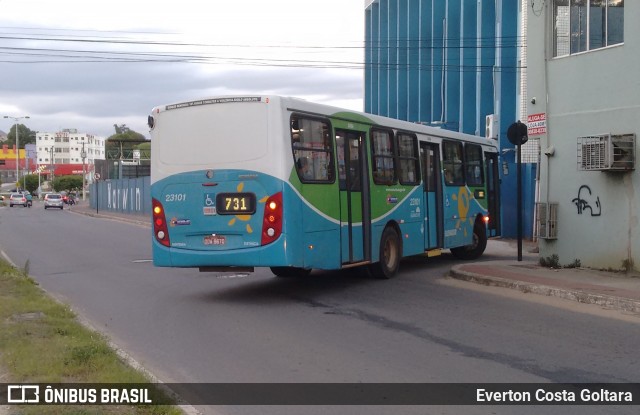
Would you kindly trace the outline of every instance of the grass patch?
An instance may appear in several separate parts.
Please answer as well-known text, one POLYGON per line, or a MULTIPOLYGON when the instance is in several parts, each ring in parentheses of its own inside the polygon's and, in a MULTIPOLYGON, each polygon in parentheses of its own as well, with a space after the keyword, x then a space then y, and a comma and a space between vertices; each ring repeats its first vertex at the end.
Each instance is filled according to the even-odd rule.
MULTIPOLYGON (((146 377, 123 362, 101 334, 92 331, 81 325, 72 311, 49 297, 26 272, 29 264, 25 264, 25 270, 18 270, 0 258, 0 373, 3 383, 117 383, 153 385, 146 377)), ((15 406, 11 412, 22 415, 87 414, 102 414, 177 415, 183 413, 177 407, 165 405, 126 405, 110 406, 90 405, 84 406, 46 405, 30 406, 15 406)))

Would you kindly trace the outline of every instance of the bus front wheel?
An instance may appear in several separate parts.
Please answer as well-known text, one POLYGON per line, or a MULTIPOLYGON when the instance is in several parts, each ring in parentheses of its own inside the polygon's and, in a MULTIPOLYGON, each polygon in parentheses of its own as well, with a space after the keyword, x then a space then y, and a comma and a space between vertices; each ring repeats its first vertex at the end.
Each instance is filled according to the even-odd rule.
POLYGON ((370 265, 370 272, 375 278, 384 279, 388 279, 394 277, 399 269, 400 261, 402 253, 401 240, 398 234, 394 228, 389 226, 385 228, 381 237, 380 243, 379 262, 370 265))
POLYGON ((294 267, 270 267, 272 273, 278 277, 289 278, 302 278, 307 276, 311 273, 311 269, 307 269, 294 267))
POLYGON ((486 248, 487 242, 486 228, 481 221, 476 221, 473 232, 473 239, 472 244, 456 248, 451 248, 451 252, 457 259, 471 260, 479 258, 486 248))

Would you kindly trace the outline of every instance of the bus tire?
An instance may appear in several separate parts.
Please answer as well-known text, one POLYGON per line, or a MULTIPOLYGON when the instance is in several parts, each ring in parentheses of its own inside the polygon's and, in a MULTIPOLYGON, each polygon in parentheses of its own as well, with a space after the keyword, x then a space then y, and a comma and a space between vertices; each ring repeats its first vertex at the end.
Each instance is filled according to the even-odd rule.
POLYGON ((271 267, 270 269, 274 275, 278 277, 289 278, 303 278, 307 276, 311 273, 311 269, 307 269, 295 267, 271 267))
POLYGON ((387 226, 383 232, 380 240, 379 261, 369 266, 371 274, 376 278, 381 279, 389 279, 394 277, 398 271, 402 254, 402 247, 401 240, 396 230, 392 226, 387 226))
POLYGON ((487 242, 486 228, 481 220, 477 220, 474 226, 472 244, 465 246, 451 249, 451 253, 458 259, 471 260, 479 258, 483 253, 486 248, 487 242))

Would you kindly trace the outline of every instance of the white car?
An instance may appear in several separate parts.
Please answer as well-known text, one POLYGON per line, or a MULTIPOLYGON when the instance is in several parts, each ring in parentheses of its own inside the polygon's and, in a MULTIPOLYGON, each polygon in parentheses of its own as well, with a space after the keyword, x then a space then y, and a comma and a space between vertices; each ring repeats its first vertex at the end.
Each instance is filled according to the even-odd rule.
POLYGON ((44 206, 45 210, 50 207, 54 207, 59 208, 62 210, 64 204, 62 195, 59 193, 50 193, 46 195, 45 194, 44 202, 44 206))
POLYGON ((27 199, 25 195, 21 193, 13 193, 10 195, 9 202, 11 208, 15 205, 21 205, 25 207, 27 207, 27 199))

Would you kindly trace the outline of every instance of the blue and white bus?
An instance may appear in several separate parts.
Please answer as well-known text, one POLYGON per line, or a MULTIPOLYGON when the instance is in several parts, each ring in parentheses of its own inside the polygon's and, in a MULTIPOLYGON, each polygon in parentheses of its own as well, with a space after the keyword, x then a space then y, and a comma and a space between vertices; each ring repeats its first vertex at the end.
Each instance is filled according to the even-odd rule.
POLYGON ((279 96, 226 96, 175 103, 154 108, 149 118, 152 139, 151 188, 153 211, 153 263, 161 267, 196 267, 202 270, 251 270, 255 267, 269 267, 278 276, 304 276, 314 269, 331 270, 367 265, 375 276, 388 279, 397 273, 402 257, 417 255, 438 255, 444 248, 461 258, 477 258, 484 252, 488 236, 499 235, 498 151, 496 141, 441 129, 279 96))

